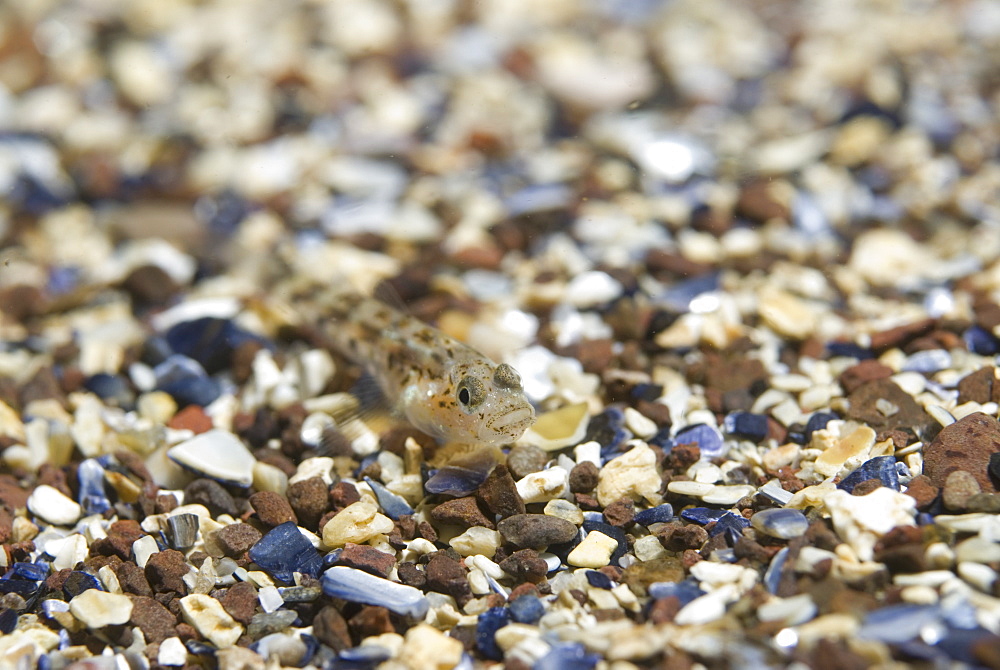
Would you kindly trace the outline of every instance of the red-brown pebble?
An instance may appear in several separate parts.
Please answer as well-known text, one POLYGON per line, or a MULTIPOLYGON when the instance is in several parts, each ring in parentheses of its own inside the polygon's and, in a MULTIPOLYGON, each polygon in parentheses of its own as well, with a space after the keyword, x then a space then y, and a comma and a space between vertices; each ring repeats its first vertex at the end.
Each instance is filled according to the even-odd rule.
POLYGON ((248 523, 233 523, 218 530, 215 535, 215 539, 222 549, 225 556, 234 557, 241 555, 261 539, 262 535, 258 530, 248 523))
POLYGON ((289 485, 286 493, 288 502, 302 526, 311 529, 317 528, 320 519, 329 509, 329 497, 327 483, 320 477, 312 477, 289 485))
POLYGON ((246 582, 238 582, 227 590, 220 600, 223 607, 235 620, 245 625, 249 624, 255 612, 258 598, 257 593, 253 586, 246 582))
POLYGON ((197 434, 207 432, 213 428, 213 424, 211 419, 202 408, 196 405, 189 405, 179 411, 172 417, 168 423, 168 427, 178 430, 190 430, 197 434))
POLYGON ((1000 421, 979 411, 965 417, 941 430, 931 444, 924 449, 924 467, 923 472, 934 486, 942 489, 949 475, 958 470, 963 470, 971 474, 979 484, 982 490, 988 492, 996 492, 1000 490, 988 474, 988 467, 991 454, 1000 452, 1000 421))
POLYGON ((187 587, 182 578, 189 572, 190 568, 184 556, 181 552, 171 549, 167 549, 150 555, 145 567, 145 575, 151 587, 157 592, 172 591, 182 596, 187 594, 187 587))
POLYGON ((472 496, 464 497, 446 501, 436 506, 431 512, 431 516, 438 522, 448 524, 455 524, 464 528, 479 526, 495 529, 493 521, 485 516, 479 508, 476 498, 472 496))
POLYGON ((250 496, 249 501, 261 522, 267 526, 272 527, 291 521, 298 523, 297 517, 286 499, 278 493, 271 491, 260 491, 250 496))
POLYGON ((175 635, 175 629, 177 622, 176 617, 158 601, 151 597, 140 595, 129 595, 132 602, 132 611, 130 622, 141 630, 148 643, 158 643, 175 635))
POLYGON ((371 546, 348 543, 343 549, 338 560, 338 564, 362 570, 381 577, 387 577, 395 563, 395 557, 371 546))

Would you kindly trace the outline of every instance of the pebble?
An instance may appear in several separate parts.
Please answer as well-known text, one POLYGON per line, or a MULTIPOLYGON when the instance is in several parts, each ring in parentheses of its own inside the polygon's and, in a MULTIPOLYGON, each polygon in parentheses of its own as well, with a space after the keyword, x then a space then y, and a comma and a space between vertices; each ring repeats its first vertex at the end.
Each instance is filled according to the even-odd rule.
POLYGON ((77 522, 84 512, 81 506, 57 489, 43 483, 35 488, 27 500, 27 508, 34 515, 53 525, 68 526, 77 522))
POLYGON ((519 496, 525 504, 545 502, 562 497, 567 492, 569 473, 561 467, 555 466, 542 471, 531 473, 516 482, 516 489, 519 496))
POLYGON ((881 487, 864 496, 853 496, 844 491, 835 490, 824 497, 823 501, 830 514, 836 531, 857 553, 861 560, 872 560, 876 539, 898 526, 909 526, 914 525, 915 502, 913 498, 887 488, 881 487))
POLYGON ((567 556, 567 562, 571 565, 586 568, 598 568, 609 564, 612 554, 618 547, 618 541, 598 531, 590 531, 584 538, 567 556))
POLYGON ((978 412, 969 415, 942 429, 937 436, 923 451, 924 473, 935 487, 944 488, 949 475, 956 470, 962 470, 972 475, 983 491, 992 492, 1000 491, 997 484, 991 478, 988 473, 991 455, 1000 452, 1000 423, 993 417, 978 412))
POLYGON ((324 572, 321 580, 323 591, 326 595, 364 604, 381 606, 401 615, 420 619, 427 613, 429 606, 428 600, 418 589, 374 576, 359 570, 343 566, 334 566, 324 572))
POLYGON ((807 530, 810 522, 802 512, 792 509, 773 508, 758 511, 749 519, 755 529, 769 536, 781 539, 791 539, 802 536, 807 530))
POLYGON ((497 529, 506 541, 522 547, 541 547, 568 542, 575 538, 578 532, 578 527, 572 523, 560 518, 543 514, 522 514, 509 517, 500 521, 497 525, 497 529))
POLYGON ((343 546, 350 542, 357 544, 363 544, 380 535, 386 535, 393 531, 394 525, 391 519, 379 512, 377 506, 371 503, 360 501, 346 507, 329 520, 322 530, 323 544, 328 547, 338 547, 343 546))
POLYGON ((188 469, 223 483, 229 483, 245 487, 250 486, 253 481, 253 470, 256 459, 237 437, 231 433, 222 430, 214 429, 196 436, 169 449, 167 455, 171 460, 188 469))
POLYGON ((437 670, 445 668, 458 668, 464 651, 462 643, 458 640, 448 636, 443 632, 427 624, 418 624, 406 632, 400 654, 409 670, 437 670))
POLYGON ((244 631, 244 627, 233 619, 225 610, 220 602, 206 595, 200 594, 193 594, 182 597, 179 602, 180 611, 186 622, 192 626, 203 636, 218 648, 223 649, 234 645, 244 631))
POLYGON ((181 666, 187 663, 188 652, 183 642, 176 636, 165 639, 161 642, 157 654, 157 661, 160 665, 171 666, 181 666))
POLYGON ((636 501, 644 501, 655 504, 660 502, 659 490, 661 482, 656 469, 656 455, 646 443, 636 442, 629 451, 608 462, 600 472, 596 489, 596 497, 602 506, 606 506, 623 497, 628 497, 636 501))
POLYGON ((947 475, 942 492, 942 501, 947 509, 954 511, 963 511, 967 509, 970 499, 981 492, 979 483, 971 473, 963 470, 956 470, 947 475))
POLYGON ((297 572, 317 576, 321 568, 322 559, 313 544, 293 522, 286 522, 273 528, 252 546, 248 551, 249 558, 270 574, 281 581, 288 583, 293 582, 293 574, 297 572))
POLYGON ((83 591, 71 599, 69 603, 69 610, 75 618, 89 628, 96 629, 111 625, 119 625, 127 623, 132 615, 133 606, 131 601, 126 595, 108 593, 95 588, 83 591))

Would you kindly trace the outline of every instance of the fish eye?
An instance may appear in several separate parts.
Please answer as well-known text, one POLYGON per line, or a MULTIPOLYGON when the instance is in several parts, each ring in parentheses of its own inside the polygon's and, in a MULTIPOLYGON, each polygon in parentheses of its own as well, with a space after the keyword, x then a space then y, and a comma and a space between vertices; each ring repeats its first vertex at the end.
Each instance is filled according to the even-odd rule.
POLYGON ((470 376, 462 379, 458 386, 457 397, 460 404, 468 408, 475 408, 485 400, 486 390, 482 381, 475 377, 470 376))

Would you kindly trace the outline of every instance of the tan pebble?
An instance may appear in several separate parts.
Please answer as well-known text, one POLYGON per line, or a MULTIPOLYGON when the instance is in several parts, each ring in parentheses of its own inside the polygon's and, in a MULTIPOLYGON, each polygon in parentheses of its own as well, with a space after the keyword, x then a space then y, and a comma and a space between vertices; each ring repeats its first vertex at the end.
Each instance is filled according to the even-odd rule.
POLYGON ((875 443, 876 434, 874 430, 867 426, 860 426, 848 434, 839 438, 832 446, 828 448, 816 459, 815 466, 816 471, 826 476, 834 476, 844 468, 851 470, 860 465, 867 457, 875 443))
POLYGON ((191 594, 180 599, 180 608, 185 621, 197 629, 199 633, 209 640, 218 648, 225 648, 234 645, 244 631, 243 626, 235 621, 226 611, 218 600, 203 594, 191 594))
POLYGON ((620 456, 610 461, 601 469, 596 490, 596 497, 602 506, 607 506, 623 497, 628 497, 635 501, 644 500, 651 504, 658 504, 661 498, 658 492, 661 484, 661 479, 656 467, 656 456, 652 449, 644 442, 636 442, 632 449, 620 456))
POLYGON ((322 531, 323 543, 329 547, 339 547, 351 542, 362 545, 378 535, 388 534, 395 528, 392 520, 378 512, 378 507, 370 502, 360 501, 350 505, 342 510, 327 522, 322 531))
POLYGON ((576 567, 593 568, 598 568, 608 565, 612 554, 618 546, 618 541, 598 531, 591 531, 570 553, 567 557, 567 563, 576 567))

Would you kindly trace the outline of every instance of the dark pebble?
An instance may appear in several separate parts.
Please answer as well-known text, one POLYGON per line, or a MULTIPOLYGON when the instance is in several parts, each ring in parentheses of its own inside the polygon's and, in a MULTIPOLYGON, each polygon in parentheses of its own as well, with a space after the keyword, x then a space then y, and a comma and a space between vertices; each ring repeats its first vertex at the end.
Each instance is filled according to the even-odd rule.
POLYGON ((898 491, 900 487, 895 456, 881 456, 870 459, 848 475, 838 484, 838 488, 851 493, 858 484, 867 480, 879 480, 882 486, 898 491))
POLYGON ((606 521, 611 525, 620 528, 624 528, 632 523, 635 514, 634 503, 630 497, 623 497, 618 500, 613 502, 606 507, 603 514, 606 521))
POLYGON ((321 642, 337 652, 350 648, 352 644, 346 620, 336 608, 328 605, 322 608, 313 619, 312 624, 314 634, 321 642))
POLYGON ((497 528, 505 540, 521 547, 539 547, 568 542, 577 536, 578 530, 577 526, 567 520, 544 514, 519 514, 502 520, 497 524, 497 528))
POLYGON ((508 455, 506 465, 515 480, 519 480, 529 474, 540 471, 544 468, 549 459, 549 455, 538 447, 532 446, 514 446, 508 455))
POLYGON ((200 504, 206 506, 213 518, 217 517, 223 513, 234 517, 238 516, 239 511, 234 499, 222 485, 212 479, 204 478, 199 478, 188 484, 184 489, 184 499, 186 504, 200 504))
POLYGON ((544 559, 540 558, 537 552, 532 549, 524 549, 515 552, 500 562, 500 567, 517 581, 537 584, 545 578, 548 571, 548 567, 544 559))
POLYGON ((515 483, 510 471, 506 465, 501 464, 496 466, 490 474, 477 490, 476 495, 483 507, 496 517, 504 518, 525 513, 526 509, 523 500, 517 491, 515 483))
POLYGON ((396 520, 404 516, 413 514, 414 510, 405 499, 401 496, 388 490, 385 486, 369 477, 365 477, 365 481, 368 483, 375 495, 382 512, 392 520, 396 520))
POLYGON ((726 433, 739 438, 759 442, 768 437, 769 429, 768 419, 766 415, 740 411, 729 413, 724 419, 723 426, 726 433))
POLYGON ((431 512, 432 518, 441 523, 458 525, 463 528, 469 528, 475 526, 480 526, 492 529, 496 528, 493 521, 485 516, 479 508, 477 500, 473 495, 443 502, 435 507, 431 512))
POLYGON ((449 595, 455 598, 462 607, 472 596, 468 583, 467 571, 461 563, 440 550, 432 556, 425 569, 426 585, 428 589, 449 595))
POLYGON ((590 493, 596 486, 598 482, 599 469, 593 462, 585 461, 576 465, 571 469, 569 477, 569 484, 571 492, 576 493, 590 493))
POLYGON ((633 522, 647 527, 655 523, 662 523, 670 521, 674 518, 674 513, 672 505, 667 503, 638 512, 634 515, 633 522))

